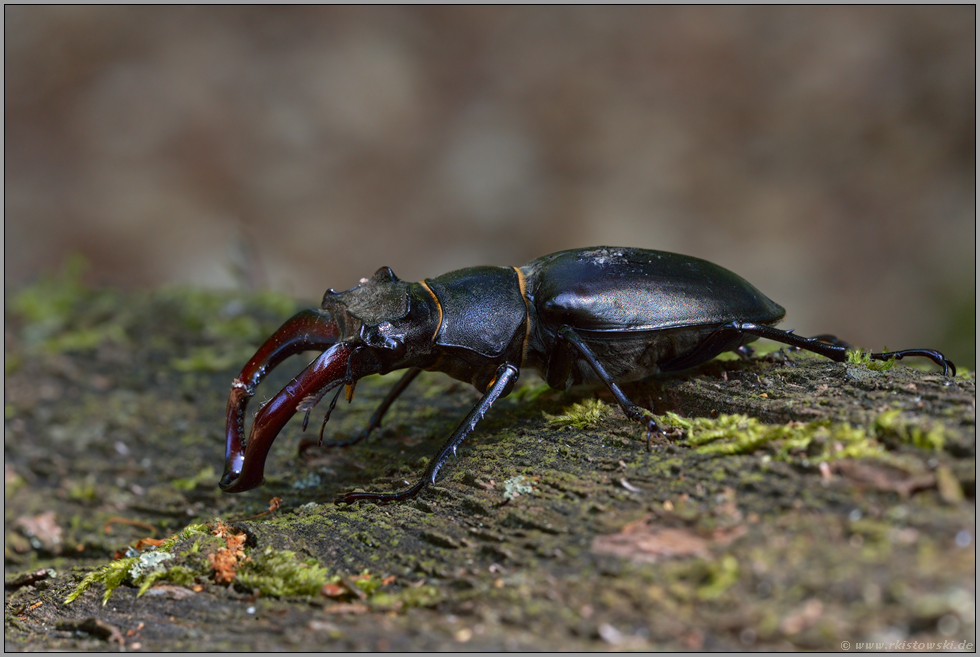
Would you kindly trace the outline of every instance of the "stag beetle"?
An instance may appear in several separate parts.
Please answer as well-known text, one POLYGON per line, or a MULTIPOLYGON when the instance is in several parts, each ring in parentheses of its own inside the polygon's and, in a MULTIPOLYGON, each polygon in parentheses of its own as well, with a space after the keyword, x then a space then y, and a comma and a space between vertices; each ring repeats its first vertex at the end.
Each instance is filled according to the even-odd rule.
MULTIPOLYGON (((416 283, 401 281, 387 266, 348 291, 327 290, 320 308, 301 311, 280 327, 249 361, 233 382, 226 413, 226 464, 219 486, 226 492, 241 492, 261 485, 266 457, 278 433, 295 413, 305 411, 304 430, 311 410, 329 390, 338 388, 323 421, 325 425, 342 389, 350 401, 356 382, 366 375, 408 368, 356 438, 333 445, 353 444, 378 428, 387 409, 422 370, 439 371, 473 385, 483 396, 434 457, 415 486, 393 493, 353 492, 338 501, 394 501, 412 498, 428 485, 497 399, 510 393, 523 367, 534 367, 552 388, 563 389, 578 383, 604 383, 629 418, 644 425, 649 433, 660 430, 649 414, 628 399, 618 384, 658 373, 682 370, 705 362, 726 351, 745 352, 747 343, 763 337, 841 361, 846 360, 847 345, 831 336, 806 338, 772 327, 784 317, 786 311, 736 274, 699 258, 638 248, 598 247, 558 252, 537 259, 522 267, 483 266, 463 269, 416 283), (245 408, 264 376, 287 357, 313 348, 324 352, 257 412, 247 442, 243 440, 245 408)), ((869 354, 875 361, 921 355, 942 366, 945 374, 955 374, 954 364, 936 350, 917 349, 869 354)))

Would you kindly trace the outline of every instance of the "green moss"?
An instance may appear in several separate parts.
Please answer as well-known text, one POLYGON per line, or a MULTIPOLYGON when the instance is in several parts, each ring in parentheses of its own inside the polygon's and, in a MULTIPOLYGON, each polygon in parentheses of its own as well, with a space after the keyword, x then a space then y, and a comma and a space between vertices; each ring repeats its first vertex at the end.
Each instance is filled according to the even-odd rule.
POLYGON ((417 587, 404 589, 396 593, 382 592, 375 594, 370 601, 373 608, 394 608, 403 609, 417 607, 430 607, 439 603, 444 597, 437 588, 430 585, 425 585, 417 587))
POLYGON ((124 327, 105 316, 111 294, 89 290, 82 282, 82 276, 87 267, 85 260, 77 255, 69 258, 62 271, 56 275, 44 277, 37 282, 24 288, 9 301, 8 309, 28 321, 23 331, 23 338, 29 346, 56 353, 91 350, 108 341, 123 343, 128 342, 124 327))
POLYGON ((171 358, 170 365, 174 370, 182 372, 220 372, 234 367, 247 361, 249 355, 245 355, 247 350, 236 350, 229 352, 223 347, 202 346, 193 348, 187 356, 171 358))
POLYGON ((739 565, 735 557, 731 555, 725 555, 719 561, 711 563, 708 569, 706 581, 697 590, 697 597, 702 600, 711 600, 719 597, 739 580, 739 565))
POLYGON ((883 438, 894 437, 907 444, 931 451, 938 451, 942 449, 945 443, 945 427, 939 423, 920 424, 903 419, 901 410, 894 409, 880 413, 874 420, 874 427, 877 434, 883 438))
POLYGON ((253 341, 267 336, 262 334, 266 333, 261 323, 253 317, 245 315, 240 315, 217 321, 213 321, 205 326, 205 335, 220 340, 231 339, 245 341, 253 341))
POLYGON ((201 523, 189 525, 173 536, 165 540, 158 549, 171 550, 174 546, 187 540, 192 537, 210 534, 208 525, 201 523))
MULTIPOLYGON (((880 436, 877 431, 853 426, 848 423, 835 423, 825 420, 808 423, 795 422, 782 425, 765 424, 757 419, 742 415, 721 415, 716 418, 683 418, 674 413, 668 413, 657 420, 663 424, 684 429, 687 444, 695 448, 696 453, 721 455, 748 454, 763 449, 770 451, 777 460, 791 460, 802 457, 814 461, 827 461, 845 458, 885 457, 885 447, 876 439, 880 436)), ((937 436, 937 430, 924 433, 910 433, 918 437, 918 441, 908 440, 913 444, 924 447, 929 441, 923 436, 937 436)))
POLYGON ((244 343, 253 345, 268 338, 272 331, 299 308, 296 301, 284 295, 273 292, 260 292, 244 297, 238 293, 210 291, 178 287, 173 287, 154 293, 158 301, 169 302, 174 306, 176 319, 187 329, 201 334, 204 338, 219 344, 230 342, 244 343))
MULTIPOLYGON (((164 541, 160 546, 141 552, 130 549, 128 556, 114 561, 86 575, 76 589, 66 597, 65 603, 70 604, 93 584, 100 583, 104 585, 103 605, 107 603, 114 590, 124 583, 129 583, 139 587, 138 595, 142 595, 155 582, 161 579, 171 581, 187 581, 189 569, 181 566, 165 567, 164 563, 174 559, 173 549, 180 543, 200 534, 208 534, 207 525, 195 524, 187 527, 177 534, 164 541)), ((192 571, 195 577, 203 573, 192 571)))
POLYGON ((598 427, 612 412, 612 407, 605 404, 599 399, 590 399, 580 403, 576 403, 565 409, 563 414, 555 416, 547 413, 543 414, 549 425, 567 426, 578 429, 598 427))
POLYGON ((130 577, 130 569, 140 559, 136 556, 118 559, 99 569, 88 574, 74 591, 66 597, 65 603, 70 604, 94 583, 102 583, 105 588, 103 599, 103 606, 107 603, 113 591, 130 577))
POLYGON ((68 497, 73 500, 85 502, 90 502, 95 500, 97 496, 94 476, 88 476, 84 482, 72 484, 68 490, 68 497))
POLYGON ((37 282, 24 288, 8 302, 8 308, 32 323, 61 326, 70 318, 85 289, 81 281, 82 275, 89 265, 81 255, 73 255, 68 260, 59 274, 52 276, 46 276, 37 282))
MULTIPOLYGON (((177 565, 162 571, 158 579, 168 581, 181 586, 190 586, 201 576, 201 572, 185 566, 177 565)), ((141 593, 150 586, 146 585, 141 589, 141 593)))
POLYGON ((379 575, 371 573, 365 569, 359 577, 353 580, 353 582, 356 587, 370 596, 373 596, 378 589, 383 585, 383 578, 379 575))
POLYGON ((871 352, 867 352, 859 350, 849 350, 847 353, 847 363, 862 365, 873 371, 886 371, 892 369, 895 363, 895 359, 893 358, 884 361, 871 359, 871 352))
POLYGON ((299 305, 296 299, 287 295, 271 290, 265 290, 249 294, 249 298, 250 304, 257 309, 262 310, 270 314, 283 317, 284 319, 296 313, 299 305))
POLYGON ((249 589, 257 590, 263 595, 270 595, 282 597, 316 595, 328 580, 327 569, 318 565, 315 559, 300 560, 294 552, 286 550, 278 550, 269 547, 251 555, 251 559, 242 564, 235 582, 249 589))
POLYGON ((109 341, 121 344, 125 343, 127 338, 123 327, 115 324, 103 324, 92 327, 86 327, 66 332, 48 339, 44 344, 47 350, 55 352, 85 351, 94 349, 104 343, 109 341))

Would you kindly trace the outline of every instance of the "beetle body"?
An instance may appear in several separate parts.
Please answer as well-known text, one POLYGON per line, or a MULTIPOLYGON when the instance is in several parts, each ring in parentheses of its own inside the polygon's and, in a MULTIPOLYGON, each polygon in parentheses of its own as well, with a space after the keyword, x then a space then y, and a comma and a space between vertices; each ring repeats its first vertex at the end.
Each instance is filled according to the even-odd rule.
MULTIPOLYGON (((471 384, 484 395, 437 454, 416 486, 396 493, 350 493, 341 500, 391 501, 412 497, 434 480, 440 468, 498 398, 509 393, 524 366, 536 369, 553 388, 564 389, 577 383, 600 383, 608 387, 629 418, 647 425, 648 433, 658 430, 652 419, 624 395, 618 384, 661 372, 687 369, 763 336, 840 360, 846 359, 846 345, 833 338, 804 338, 773 328, 786 311, 738 275, 709 262, 688 256, 634 248, 601 247, 558 252, 535 260, 523 267, 472 267, 415 283, 400 281, 389 268, 382 268, 370 279, 345 292, 327 291, 320 309, 303 311, 288 321, 263 345, 234 381, 228 405, 226 465, 220 488, 231 493, 261 485, 265 460, 272 442, 295 412, 310 411, 328 391, 346 385, 349 400, 357 380, 365 375, 408 369, 358 439, 378 427, 385 411, 421 370, 439 371, 471 384), (258 412, 247 443, 244 439, 244 412, 250 397, 266 373, 288 356, 310 349, 323 349, 324 353, 258 412)), ((871 355, 880 360, 911 355, 929 357, 948 371, 954 367, 941 353, 930 350, 911 350, 871 355)))
MULTIPOLYGON (((614 381, 623 382, 674 369, 673 364, 723 324, 737 320, 772 325, 783 317, 786 311, 734 273, 704 260, 670 253, 631 248, 598 248, 560 252, 537 259, 521 269, 526 275, 529 304, 533 310, 533 327, 528 359, 553 387, 563 389, 573 384, 599 381, 594 369, 573 350, 563 347, 556 334, 563 326, 571 327, 593 351, 614 381)), ((747 336, 727 348, 733 349, 756 338, 747 336)), ((710 360, 725 348, 703 355, 698 362, 710 360)))

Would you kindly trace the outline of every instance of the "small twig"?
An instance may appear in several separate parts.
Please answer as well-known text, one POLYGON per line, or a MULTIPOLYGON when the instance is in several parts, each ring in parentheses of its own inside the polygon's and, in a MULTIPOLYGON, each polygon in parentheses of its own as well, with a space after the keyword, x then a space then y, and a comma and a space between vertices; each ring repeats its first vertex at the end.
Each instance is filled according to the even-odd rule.
POLYGON ((158 531, 156 527, 151 524, 116 516, 108 519, 104 526, 104 533, 112 533, 112 528, 110 527, 114 524, 124 524, 145 529, 151 532, 155 535, 158 531))

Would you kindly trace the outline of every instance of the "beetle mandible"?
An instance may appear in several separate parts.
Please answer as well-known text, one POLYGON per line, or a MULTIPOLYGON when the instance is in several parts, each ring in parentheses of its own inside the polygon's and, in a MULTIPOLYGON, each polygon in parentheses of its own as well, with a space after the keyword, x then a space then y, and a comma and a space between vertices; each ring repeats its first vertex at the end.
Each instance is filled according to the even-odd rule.
MULTIPOLYGON (((422 370, 439 371, 472 385, 483 395, 429 464, 416 485, 394 493, 356 492, 341 496, 340 502, 409 500, 435 480, 440 469, 498 399, 510 393, 523 367, 536 368, 552 388, 563 389, 578 383, 604 383, 629 418, 644 425, 649 433, 660 430, 648 413, 627 398, 619 384, 661 372, 679 371, 703 363, 726 351, 739 351, 760 336, 844 362, 848 346, 830 335, 806 338, 772 327, 784 317, 785 310, 739 276, 719 266, 694 257, 637 248, 595 247, 548 254, 522 267, 481 266, 459 270, 416 283, 402 281, 386 266, 349 291, 327 290, 320 308, 301 311, 277 330, 244 367, 233 383, 226 412, 226 463, 219 487, 226 492, 241 492, 261 485, 268 451, 280 431, 295 413, 305 411, 304 430, 311 410, 331 389, 338 388, 324 419, 325 425, 342 389, 350 400, 356 380, 371 374, 408 369, 370 419, 367 429, 352 440, 334 445, 353 444, 378 428, 387 409, 422 370), (247 403, 266 374, 289 356, 308 350, 325 351, 257 412, 248 440, 244 441, 244 417, 247 403)), ((926 348, 869 354, 875 361, 921 355, 942 366, 945 374, 955 374, 955 366, 940 352, 926 348)))

